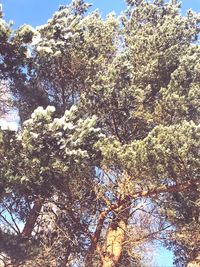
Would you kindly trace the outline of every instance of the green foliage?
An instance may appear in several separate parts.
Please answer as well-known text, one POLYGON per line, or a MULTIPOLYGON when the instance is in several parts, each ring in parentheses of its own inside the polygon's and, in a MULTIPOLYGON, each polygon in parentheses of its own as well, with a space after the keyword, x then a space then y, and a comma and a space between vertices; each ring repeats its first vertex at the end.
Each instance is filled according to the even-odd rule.
POLYGON ((30 119, 24 122, 22 131, 17 134, 15 144, 13 140, 13 149, 15 149, 15 157, 10 159, 14 169, 12 179, 21 184, 30 192, 37 195, 50 194, 54 187, 61 188, 71 179, 79 179, 80 175, 83 177, 94 171, 95 161, 97 164, 97 159, 94 153, 93 145, 100 137, 100 130, 95 127, 96 121, 95 117, 85 119, 81 119, 75 106, 72 107, 69 111, 65 111, 64 117, 54 118, 55 108, 49 105, 46 109, 39 107, 35 110, 30 119))
MULTIPOLYGON (((199 244, 197 240, 193 243, 189 242, 194 233, 199 232, 199 142, 200 138, 199 119, 199 82, 200 53, 198 41, 200 16, 190 11, 184 17, 180 13, 180 5, 175 1, 167 3, 161 0, 149 1, 141 0, 127 1, 128 7, 118 19, 114 14, 109 14, 104 21, 97 11, 87 13, 90 5, 81 0, 73 2, 68 6, 62 6, 45 25, 35 28, 25 25, 13 32, 10 25, 1 18, 0 25, 0 54, 2 58, 0 65, 0 74, 2 79, 9 77, 9 85, 14 97, 23 124, 18 133, 1 132, 0 141, 0 186, 3 202, 21 200, 19 210, 24 210, 23 220, 28 218, 28 206, 39 196, 57 205, 57 224, 72 242, 69 248, 63 238, 59 239, 63 246, 63 254, 70 252, 65 259, 82 265, 92 241, 91 237, 98 222, 100 213, 121 202, 122 198, 130 200, 130 213, 126 223, 138 222, 138 215, 132 211, 137 203, 144 200, 133 198, 139 192, 153 190, 164 190, 162 194, 155 194, 148 197, 152 206, 156 206, 160 221, 165 220, 165 224, 170 223, 176 231, 170 235, 166 243, 176 251, 181 248, 182 265, 199 254, 199 244), (179 185, 192 180, 195 185, 185 191, 167 192, 169 186, 179 185), (182 257, 185 251, 187 256, 182 257)), ((105 241, 109 223, 117 223, 116 217, 120 215, 120 208, 110 212, 102 226, 102 231, 98 243, 102 248, 105 241)), ((130 260, 124 248, 122 260, 123 264, 130 260)), ((98 251, 95 265, 102 264, 98 251)), ((49 259, 53 258, 59 259, 58 255, 50 254, 49 259)), ((54 251, 59 248, 58 241, 54 247, 54 251)), ((154 208, 148 213, 153 216, 154 208)))
POLYGON ((19 36, 32 39, 26 51, 26 56, 23 67, 24 69, 20 76, 24 77, 19 79, 18 70, 12 80, 13 84, 11 90, 16 94, 16 104, 19 109, 22 121, 28 118, 38 105, 46 108, 47 105, 52 105, 56 107, 58 112, 62 114, 74 104, 76 104, 81 94, 90 88, 95 81, 97 73, 103 71, 105 65, 115 52, 117 48, 115 42, 117 32, 118 22, 114 15, 110 15, 105 21, 101 18, 100 14, 96 11, 86 16, 84 14, 90 6, 82 1, 74 1, 70 6, 62 6, 45 25, 40 26, 33 30, 28 26, 24 26, 18 30, 13 35, 13 42, 18 42, 19 36))

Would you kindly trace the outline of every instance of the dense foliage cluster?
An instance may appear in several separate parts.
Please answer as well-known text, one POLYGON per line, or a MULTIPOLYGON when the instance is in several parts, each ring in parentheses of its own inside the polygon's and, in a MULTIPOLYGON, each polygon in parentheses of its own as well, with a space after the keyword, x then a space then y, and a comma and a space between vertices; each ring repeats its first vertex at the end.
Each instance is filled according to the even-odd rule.
MULTIPOLYGON (((60 267, 64 266, 107 267, 125 267, 151 266, 146 255, 150 243, 159 242, 174 251, 174 266, 199 266, 200 250, 200 198, 199 161, 200 129, 199 122, 200 100, 200 60, 199 33, 200 16, 190 10, 185 16, 181 15, 179 2, 175 1, 166 4, 164 0, 147 1, 143 0, 127 0, 127 8, 118 18, 112 13, 103 19, 98 11, 88 12, 90 5, 81 0, 73 0, 70 5, 60 7, 46 24, 36 28, 26 25, 12 31, 12 25, 4 21, 1 11, 0 16, 0 75, 2 87, 10 98, 20 117, 20 126, 17 133, 6 129, 0 131, 0 225, 1 229, 0 252, 0 261, 13 266, 60 267)), ((5 95, 0 103, 1 107, 6 102, 5 95)))

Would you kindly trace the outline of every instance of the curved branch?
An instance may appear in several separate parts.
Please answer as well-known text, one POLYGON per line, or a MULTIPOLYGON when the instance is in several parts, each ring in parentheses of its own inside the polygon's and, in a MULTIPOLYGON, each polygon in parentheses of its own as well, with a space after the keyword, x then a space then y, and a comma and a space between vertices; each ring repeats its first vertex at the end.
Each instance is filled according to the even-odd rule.
POLYGON ((103 226, 105 220, 108 214, 112 211, 116 210, 127 202, 127 200, 131 199, 135 199, 141 197, 147 197, 156 195, 164 193, 172 193, 177 192, 184 191, 190 188, 195 185, 198 185, 200 182, 196 180, 190 180, 182 183, 170 186, 166 186, 150 190, 143 190, 136 193, 132 195, 126 196, 123 200, 119 199, 117 203, 110 206, 104 211, 101 212, 97 221, 98 221, 96 229, 94 233, 91 241, 92 241, 90 248, 90 253, 93 253, 97 248, 97 244, 99 240, 103 226))
POLYGON ((31 210, 26 222, 24 228, 22 232, 22 236, 25 237, 30 237, 31 234, 33 230, 38 217, 43 205, 44 201, 45 200, 39 197, 35 200, 32 210, 31 208, 31 210))

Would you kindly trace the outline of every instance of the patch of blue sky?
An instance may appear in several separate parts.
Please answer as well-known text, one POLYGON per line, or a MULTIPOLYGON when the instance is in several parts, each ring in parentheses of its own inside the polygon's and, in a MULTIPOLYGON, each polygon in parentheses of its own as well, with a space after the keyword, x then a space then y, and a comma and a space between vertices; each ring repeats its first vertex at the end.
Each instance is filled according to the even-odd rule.
POLYGON ((158 267, 172 267, 173 265, 173 252, 166 249, 160 245, 158 246, 157 246, 154 252, 154 258, 155 266, 158 267))
MULTIPOLYGON (((15 28, 23 24, 29 24, 33 26, 37 26, 45 23, 57 9, 58 9, 59 5, 65 5, 70 3, 70 0, 55 0, 51 1, 45 0, 41 1, 41 0, 0 0, 3 5, 3 9, 5 16, 6 20, 13 20, 15 23, 15 28)), ((113 11, 118 15, 126 7, 125 1, 121 0, 108 0, 110 1, 102 0, 89 0, 86 2, 92 3, 93 5, 92 9, 99 9, 103 16, 113 11)), ((183 14, 191 8, 196 12, 200 11, 199 1, 195 0, 182 0, 182 10, 183 14)))

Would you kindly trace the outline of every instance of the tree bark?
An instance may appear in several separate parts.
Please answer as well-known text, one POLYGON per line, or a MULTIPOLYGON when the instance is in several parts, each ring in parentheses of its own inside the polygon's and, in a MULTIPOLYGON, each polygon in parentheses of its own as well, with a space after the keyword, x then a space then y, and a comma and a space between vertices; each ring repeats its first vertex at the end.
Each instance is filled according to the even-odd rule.
POLYGON ((110 227, 109 227, 106 239, 106 244, 104 252, 105 256, 104 256, 102 261, 103 261, 102 267, 115 267, 118 262, 119 262, 122 252, 123 248, 123 244, 125 240, 125 236, 127 227, 126 223, 122 220, 120 220, 116 228, 110 227))
POLYGON ((44 201, 42 198, 38 197, 35 201, 32 209, 31 210, 26 222, 24 228, 22 232, 22 236, 25 237, 30 237, 34 228, 36 222, 43 205, 44 201))
POLYGON ((194 259, 187 264, 187 267, 200 267, 200 253, 198 253, 198 255, 194 258, 196 259, 194 259))
POLYGON ((102 258, 102 267, 116 267, 119 262, 120 261, 124 246, 125 238, 126 240, 127 222, 130 215, 130 205, 131 203, 129 198, 127 198, 127 199, 124 203, 116 213, 116 218, 113 219, 108 229, 106 237, 105 244, 103 251, 102 258))
MULTIPOLYGON (((91 244, 88 255, 86 257, 86 266, 92 266, 93 262, 94 254, 97 252, 101 257, 102 263, 102 267, 113 267, 117 266, 120 260, 123 251, 124 243, 126 237, 127 223, 130 213, 130 209, 131 199, 136 199, 140 197, 148 197, 154 195, 158 195, 162 193, 173 192, 179 192, 187 190, 195 185, 199 184, 199 181, 191 179, 180 184, 176 184, 171 186, 160 187, 150 190, 142 190, 124 198, 125 199, 119 199, 117 203, 109 206, 105 211, 102 211, 98 219, 96 230, 93 235, 91 239, 91 244), (118 214, 117 219, 113 221, 107 231, 105 243, 103 249, 98 245, 100 240, 101 233, 104 226, 104 222, 107 216, 110 212, 114 212, 118 214)), ((186 266, 189 267, 197 267, 195 266, 186 266)))

